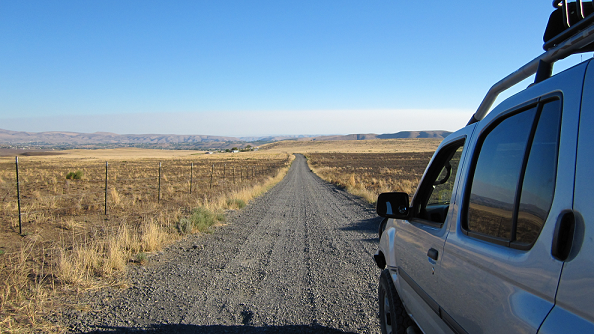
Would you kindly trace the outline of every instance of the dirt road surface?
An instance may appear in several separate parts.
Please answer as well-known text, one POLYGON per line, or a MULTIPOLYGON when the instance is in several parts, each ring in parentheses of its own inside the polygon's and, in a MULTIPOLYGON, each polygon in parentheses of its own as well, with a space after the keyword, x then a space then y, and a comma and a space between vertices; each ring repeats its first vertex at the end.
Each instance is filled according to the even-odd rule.
POLYGON ((376 251, 378 218, 372 206, 320 179, 310 171, 303 156, 298 155, 286 177, 277 186, 242 210, 231 214, 226 226, 218 227, 213 234, 192 236, 150 257, 147 265, 130 268, 130 288, 125 290, 104 289, 80 300, 77 307, 56 316, 70 331, 87 333, 108 331, 115 332, 196 333, 378 333, 377 302, 377 277, 380 270, 373 265, 372 254, 376 251))

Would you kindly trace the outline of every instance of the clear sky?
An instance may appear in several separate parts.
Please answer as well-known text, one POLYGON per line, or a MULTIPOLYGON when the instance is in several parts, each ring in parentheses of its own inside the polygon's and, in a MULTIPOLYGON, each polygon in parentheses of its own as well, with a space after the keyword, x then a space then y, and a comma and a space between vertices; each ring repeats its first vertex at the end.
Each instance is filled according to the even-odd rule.
POLYGON ((0 2, 0 128, 18 131, 52 131, 195 134, 231 136, 370 133, 392 133, 405 130, 456 130, 465 124, 493 84, 543 52, 542 37, 552 6, 550 0, 464 1, 439 1, 421 2, 377 0, 362 1, 336 0, 151 1, 147 0, 107 1, 5 1, 0 2))

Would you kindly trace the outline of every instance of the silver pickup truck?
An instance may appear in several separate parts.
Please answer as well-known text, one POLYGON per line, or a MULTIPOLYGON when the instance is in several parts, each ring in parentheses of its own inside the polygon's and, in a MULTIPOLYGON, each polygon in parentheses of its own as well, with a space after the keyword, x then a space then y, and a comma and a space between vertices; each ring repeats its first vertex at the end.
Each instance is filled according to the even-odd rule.
POLYGON ((544 53, 493 86, 468 124, 445 139, 434 154, 411 202, 406 193, 383 193, 377 200, 377 214, 386 218, 381 225, 379 247, 374 259, 381 271, 378 291, 380 323, 384 333, 594 333, 594 64, 591 58, 552 77, 552 65, 569 55, 594 51, 594 5, 590 2, 554 1, 555 10, 551 15, 545 34, 544 53), (489 111, 498 94, 534 74, 534 83, 489 111))

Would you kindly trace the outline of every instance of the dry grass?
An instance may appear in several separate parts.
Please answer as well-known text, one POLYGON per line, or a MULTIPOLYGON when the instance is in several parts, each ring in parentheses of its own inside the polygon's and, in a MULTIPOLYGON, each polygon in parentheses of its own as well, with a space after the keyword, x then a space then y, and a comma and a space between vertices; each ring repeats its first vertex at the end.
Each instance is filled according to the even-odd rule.
POLYGON ((434 152, 440 143, 440 139, 376 139, 374 140, 353 140, 331 141, 283 141, 267 144, 260 147, 260 151, 274 153, 286 152, 289 153, 389 153, 415 152, 434 152))
POLYGON ((394 191, 405 192, 412 196, 432 155, 432 152, 418 152, 415 153, 307 153, 308 163, 313 171, 324 180, 343 187, 349 192, 364 199, 373 204, 380 193, 394 191))
POLYGON ((442 140, 436 139, 376 139, 374 140, 314 141, 282 141, 261 146, 260 151, 273 153, 277 152, 302 153, 308 157, 308 162, 315 173, 327 181, 343 187, 352 194, 363 198, 370 203, 374 203, 381 192, 400 191, 413 194, 428 162, 442 140))
MULTIPOLYGON (((108 286, 126 287, 126 267, 132 263, 143 264, 148 260, 147 255, 183 237, 179 227, 179 222, 192 216, 193 211, 200 209, 219 217, 228 209, 236 209, 264 192, 283 177, 293 157, 286 154, 254 153, 205 155, 190 151, 169 159, 160 159, 109 157, 108 199, 108 215, 104 215, 105 185, 105 162, 97 161, 96 156, 108 157, 108 152, 88 151, 92 156, 82 156, 81 152, 50 157, 29 157, 19 159, 19 175, 21 186, 24 237, 18 235, 18 214, 16 200, 14 159, 0 159, 0 216, 4 222, 0 227, 0 332, 60 331, 56 325, 44 322, 43 315, 54 309, 59 309, 67 296, 108 286), (82 180, 66 180, 67 172, 83 170, 82 180), (158 200, 158 161, 162 161, 161 180, 161 199, 158 200), (191 195, 189 177, 190 163, 194 163, 191 195), (212 165, 216 166, 211 182, 212 165)), ((204 228, 192 228, 183 232, 204 232, 204 228)), ((137 156, 150 155, 150 150, 142 150, 137 156)), ((120 154, 127 150, 108 150, 120 154)), ((169 153, 157 150, 156 154, 169 153)))

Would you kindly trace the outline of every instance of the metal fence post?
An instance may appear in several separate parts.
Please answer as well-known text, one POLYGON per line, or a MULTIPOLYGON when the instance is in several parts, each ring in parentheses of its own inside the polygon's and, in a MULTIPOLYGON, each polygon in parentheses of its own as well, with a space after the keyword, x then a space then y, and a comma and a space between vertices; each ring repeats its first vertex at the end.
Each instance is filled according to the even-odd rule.
POLYGON ((192 190, 193 176, 193 163, 192 161, 190 168, 191 166, 190 173, 190 192, 188 193, 192 194, 192 190))
POLYGON ((107 215, 108 211, 107 206, 108 188, 108 162, 106 162, 105 165, 105 199, 104 204, 105 208, 104 214, 107 215))
POLYGON ((159 162, 158 179, 158 202, 160 202, 161 196, 161 162, 159 162))
POLYGON ((233 184, 235 184, 235 167, 233 167, 233 184))
POLYGON ((15 157, 16 175, 17 196, 18 213, 19 217, 19 235, 22 235, 22 222, 21 207, 20 188, 19 177, 18 156, 15 157))
POLYGON ((214 165, 213 163, 211 171, 210 184, 210 189, 212 189, 213 179, 214 169, 214 165))

